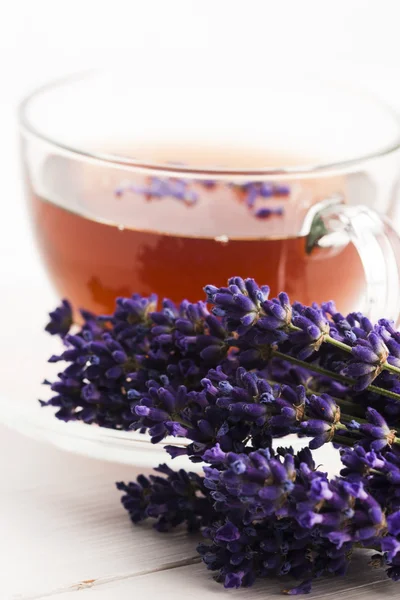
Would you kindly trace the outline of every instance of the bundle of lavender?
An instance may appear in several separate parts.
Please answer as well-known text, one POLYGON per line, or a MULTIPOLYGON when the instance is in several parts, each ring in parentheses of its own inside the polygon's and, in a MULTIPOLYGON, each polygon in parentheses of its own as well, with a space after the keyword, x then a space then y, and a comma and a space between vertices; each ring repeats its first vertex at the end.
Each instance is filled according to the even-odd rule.
POLYGON ((56 417, 65 421, 78 420, 110 428, 148 432, 153 443, 161 442, 167 435, 186 439, 186 446, 164 446, 171 457, 186 454, 191 461, 204 463, 204 476, 160 465, 157 475, 140 476, 136 482, 116 484, 124 493, 122 501, 134 523, 153 518, 156 529, 163 532, 184 523, 190 531, 200 529, 207 541, 197 548, 205 564, 227 588, 251 585, 257 578, 291 576, 298 581, 285 592, 292 595, 310 592, 312 580, 324 574, 345 575, 354 549, 361 546, 373 550, 371 566, 384 565, 393 581, 400 578, 400 334, 386 318, 374 325, 360 313, 339 314, 332 302, 309 307, 290 302, 285 292, 270 300, 268 286, 258 286, 254 280, 233 277, 224 288, 206 285, 207 302, 191 303, 184 301, 178 306, 166 299, 158 310, 156 296, 119 298, 112 316, 97 316, 82 310, 83 326, 71 335, 72 311, 67 301, 52 314, 47 330, 62 337, 66 348, 61 355, 51 357, 50 362, 65 361, 69 364, 54 383, 48 383, 55 395, 42 405, 57 407, 56 417), (339 447, 343 466, 340 475, 330 479, 314 462, 311 451, 331 441, 339 447), (291 447, 272 448, 272 440, 291 434, 312 438, 308 448, 295 453, 291 447))

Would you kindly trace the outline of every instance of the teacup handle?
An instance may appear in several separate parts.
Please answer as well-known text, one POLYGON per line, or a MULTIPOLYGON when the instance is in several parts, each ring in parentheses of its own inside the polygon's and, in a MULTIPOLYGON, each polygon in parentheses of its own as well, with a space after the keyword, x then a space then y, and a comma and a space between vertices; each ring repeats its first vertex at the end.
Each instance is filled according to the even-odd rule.
MULTIPOLYGON (((398 321, 400 313, 400 237, 387 218, 383 217, 373 210, 363 205, 351 206, 344 203, 342 197, 336 196, 325 200, 315 206, 307 216, 306 221, 302 226, 308 228, 307 241, 307 251, 311 252, 314 247, 331 247, 335 245, 343 245, 352 242, 358 251, 365 274, 366 286, 364 311, 373 322, 381 318, 390 318, 398 321)), ((346 277, 346 264, 343 264, 341 273, 336 276, 346 277)))

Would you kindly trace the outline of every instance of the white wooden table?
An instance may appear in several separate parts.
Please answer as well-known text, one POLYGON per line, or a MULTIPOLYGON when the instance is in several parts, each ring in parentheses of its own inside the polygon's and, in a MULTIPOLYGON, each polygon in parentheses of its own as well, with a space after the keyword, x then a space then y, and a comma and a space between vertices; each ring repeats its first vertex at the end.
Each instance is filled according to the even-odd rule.
MULTIPOLYGON (((250 600, 280 597, 280 582, 262 582, 247 590, 227 591, 213 581, 212 576, 198 560, 195 549, 197 539, 181 531, 173 534, 159 534, 147 526, 132 526, 119 501, 120 494, 114 487, 115 480, 128 480, 136 475, 131 467, 79 457, 23 437, 4 428, 0 428, 0 600, 38 600, 43 598, 55 600, 91 599, 108 600, 134 600, 158 594, 163 600, 220 599, 232 597, 250 600)), ((360 555, 355 558, 350 574, 345 579, 324 579, 315 583, 312 598, 365 599, 398 598, 400 587, 386 579, 384 571, 367 569, 367 558, 360 555)))

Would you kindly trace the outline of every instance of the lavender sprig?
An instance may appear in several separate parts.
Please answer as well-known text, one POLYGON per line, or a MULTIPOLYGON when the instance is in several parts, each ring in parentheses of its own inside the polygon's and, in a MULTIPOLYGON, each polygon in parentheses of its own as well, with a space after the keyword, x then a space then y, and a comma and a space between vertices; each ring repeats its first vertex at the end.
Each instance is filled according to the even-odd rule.
MULTIPOLYGON (((302 450, 296 454, 290 449, 279 449, 276 454, 270 449, 258 450, 248 454, 218 453, 218 461, 204 468, 205 476, 202 483, 196 482, 204 495, 204 503, 197 517, 196 525, 205 518, 204 508, 210 520, 203 522, 203 534, 211 543, 199 544, 198 551, 207 568, 217 573, 216 578, 228 588, 248 586, 260 578, 290 575, 301 582, 284 592, 293 595, 310 592, 312 579, 325 574, 344 575, 348 568, 354 547, 360 545, 382 553, 372 558, 387 566, 387 575, 397 581, 400 556, 399 466, 400 455, 389 452, 383 455, 360 448, 348 448, 341 457, 345 467, 342 476, 329 480, 326 474, 317 470, 310 451, 302 450)), ((186 496, 179 485, 175 491, 170 486, 169 481, 183 478, 187 482, 189 476, 168 471, 166 480, 155 477, 159 489, 166 489, 165 502, 158 496, 163 508, 146 511, 147 503, 139 502, 137 492, 124 496, 123 502, 137 521, 147 517, 156 519, 155 526, 163 531, 184 521, 186 512, 175 524, 176 506, 184 494, 183 506, 187 507, 186 496), (159 525, 160 514, 167 519, 167 526, 159 525)), ((152 485, 146 479, 143 486, 149 490, 148 497, 153 497, 152 485)))
POLYGON ((201 529, 210 542, 199 547, 201 558, 227 588, 251 585, 256 578, 290 575, 301 582, 286 592, 293 595, 310 592, 312 579, 324 573, 345 574, 354 548, 361 545, 374 551, 373 563, 386 565, 388 576, 400 580, 400 336, 392 322, 382 319, 375 325, 358 312, 343 317, 331 303, 307 307, 290 301, 285 292, 270 300, 268 287, 235 277, 223 289, 209 284, 205 289, 212 313, 203 302, 174 304, 166 299, 158 310, 156 296, 119 298, 113 315, 103 317, 82 311, 83 325, 72 336, 68 331, 71 312, 68 302, 52 313, 48 331, 61 335, 66 350, 49 361, 69 363, 50 387, 56 395, 42 404, 56 406, 58 419, 83 421, 117 429, 135 429, 149 433, 154 444, 170 436, 184 438, 185 444, 165 446, 171 456, 187 455, 193 462, 204 462, 205 477, 160 466, 158 476, 139 477, 136 483, 117 485, 124 493, 123 502, 135 523, 151 517, 161 532, 185 523, 190 530, 201 529), (289 434, 304 435, 311 450, 331 441, 341 447, 342 474, 332 479, 315 468, 309 449, 296 454, 289 448, 272 451, 272 440, 289 434))
MULTIPOLYGON (((274 300, 263 297, 256 306, 247 304, 257 292, 258 287, 252 279, 243 280, 236 277, 229 280, 227 287, 218 288, 209 285, 204 288, 209 302, 214 305, 213 313, 221 317, 229 332, 237 334, 237 344, 247 360, 252 355, 245 350, 252 350, 255 361, 271 346, 288 355, 290 360, 296 359, 303 361, 311 357, 320 358, 322 368, 329 362, 330 370, 333 377, 343 376, 345 383, 354 380, 354 389, 361 391, 368 388, 384 369, 399 377, 400 368, 395 366, 399 352, 398 342, 390 331, 391 323, 388 328, 381 325, 374 328, 370 322, 360 314, 353 313, 345 319, 335 308, 332 302, 320 307, 316 305, 308 307, 295 302, 291 307, 287 294, 281 294, 274 300), (393 355, 385 344, 389 339, 395 355, 393 355), (323 344, 332 346, 329 352, 322 348, 323 344), (346 352, 352 356, 350 360, 346 356, 346 352)), ((311 361, 308 368, 312 369, 314 365, 311 361)))
MULTIPOLYGON (((318 431, 322 442, 339 435, 355 438, 357 429, 352 418, 367 418, 366 409, 377 404, 376 394, 380 394, 379 409, 392 431, 398 428, 399 406, 392 400, 399 398, 399 379, 389 370, 398 368, 386 362, 392 357, 385 342, 396 341, 390 325, 381 323, 375 329, 363 316, 352 314, 345 319, 334 311, 332 304, 320 308, 291 304, 285 293, 270 301, 268 286, 260 287, 253 281, 233 277, 228 288, 205 287, 207 294, 216 304, 212 316, 203 303, 191 304, 185 301, 178 307, 166 299, 160 312, 156 310, 156 297, 145 299, 137 295, 117 300, 116 312, 109 317, 98 317, 83 311, 84 326, 76 335, 62 335, 67 349, 60 355, 51 357, 52 362, 63 360, 71 363, 51 386, 56 395, 44 403, 59 407, 57 416, 65 420, 77 419, 119 429, 148 429, 154 442, 160 442, 167 434, 189 438, 193 443, 187 450, 193 459, 200 458, 203 452, 217 442, 225 445, 224 450, 239 450, 249 439, 265 445, 269 438, 289 433, 318 431), (344 383, 342 390, 350 399, 335 399, 343 418, 332 426, 325 422, 317 427, 308 413, 296 406, 279 407, 289 392, 273 386, 277 357, 303 370, 309 380, 314 370, 313 384, 315 392, 328 381, 338 379, 344 383), (370 385, 355 395, 350 385, 355 381, 342 374, 346 370, 358 371, 361 359, 365 360, 357 383, 373 373, 381 386, 370 385), (340 339, 349 339, 349 331, 354 342, 351 348, 340 339), (265 370, 259 376, 253 372, 255 368, 265 370), (237 367, 246 364, 247 372, 237 367)), ((397 434, 390 434, 390 443, 397 443, 397 434)), ((56 310, 52 320, 60 321, 56 310)))
POLYGON ((50 313, 50 322, 46 325, 45 330, 52 335, 59 335, 62 339, 68 333, 73 323, 72 307, 68 300, 64 299, 61 305, 54 310, 54 311, 50 313))
POLYGON ((155 519, 154 528, 161 532, 165 532, 184 523, 190 532, 196 531, 212 522, 214 518, 214 511, 206 495, 206 489, 204 485, 204 479, 195 473, 187 473, 183 470, 175 472, 166 465, 161 465, 154 470, 166 477, 151 474, 148 478, 143 475, 139 475, 136 482, 125 484, 123 482, 117 483, 117 488, 125 493, 121 499, 124 507, 128 512, 133 523, 138 524, 149 518, 155 519))

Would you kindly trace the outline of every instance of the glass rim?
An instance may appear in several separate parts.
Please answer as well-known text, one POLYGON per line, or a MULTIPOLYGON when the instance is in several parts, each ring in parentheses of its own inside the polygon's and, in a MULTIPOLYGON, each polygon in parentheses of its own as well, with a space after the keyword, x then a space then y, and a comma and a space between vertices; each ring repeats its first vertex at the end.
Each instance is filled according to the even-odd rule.
MULTIPOLYGON (((105 152, 93 152, 80 147, 57 140, 36 128, 27 115, 27 110, 31 102, 44 93, 70 83, 107 71, 102 69, 91 69, 53 79, 40 86, 36 87, 19 102, 17 110, 18 121, 20 130, 62 151, 84 159, 135 171, 156 172, 161 175, 187 178, 193 177, 202 178, 231 176, 268 177, 284 176, 289 177, 304 177, 337 171, 346 171, 365 162, 389 155, 400 149, 400 112, 374 94, 364 89, 353 86, 347 90, 362 92, 364 97, 369 97, 377 107, 391 117, 398 128, 397 134, 391 143, 380 147, 374 151, 341 160, 337 160, 305 165, 257 168, 231 168, 204 166, 168 164, 164 162, 144 161, 116 154, 109 154, 105 152)), ((329 84, 334 84, 335 80, 330 80, 329 84)))

